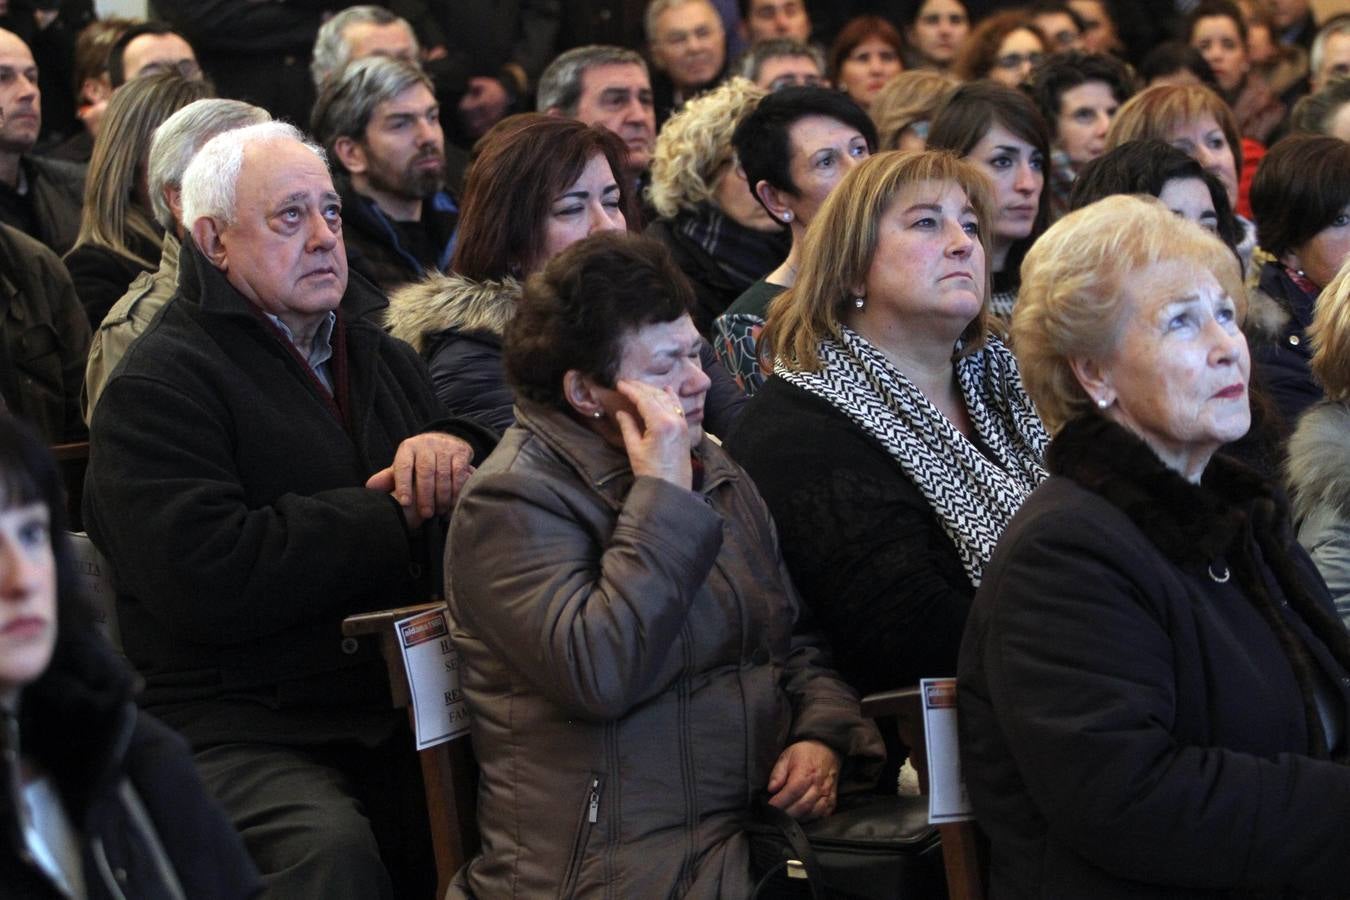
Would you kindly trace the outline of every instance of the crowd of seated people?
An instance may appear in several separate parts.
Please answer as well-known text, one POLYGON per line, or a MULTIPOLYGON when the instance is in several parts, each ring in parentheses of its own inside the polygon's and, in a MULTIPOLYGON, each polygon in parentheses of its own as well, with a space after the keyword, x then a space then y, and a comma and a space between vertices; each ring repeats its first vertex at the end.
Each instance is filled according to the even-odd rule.
POLYGON ((958 675, 962 757, 995 895, 1333 894, 1350 876, 1350 848, 1335 816, 1350 794, 1350 492, 1344 487, 1350 286, 1350 13, 1301 0, 844 0, 390 0, 381 4, 149 2, 145 18, 97 18, 89 2, 0 5, 0 742, 0 872, 26 896, 425 897, 438 879, 413 737, 376 644, 343 637, 346 616, 443 599, 477 753, 479 848, 449 887, 450 896, 747 896, 755 884, 744 827, 762 800, 803 821, 830 816, 844 791, 894 793, 907 747, 860 714, 862 695, 958 675), (123 661, 91 629, 62 531, 74 511, 114 577, 123 661), (43 444, 87 461, 81 497, 65 510, 43 444), (86 715, 93 743, 66 748, 73 715, 86 715))

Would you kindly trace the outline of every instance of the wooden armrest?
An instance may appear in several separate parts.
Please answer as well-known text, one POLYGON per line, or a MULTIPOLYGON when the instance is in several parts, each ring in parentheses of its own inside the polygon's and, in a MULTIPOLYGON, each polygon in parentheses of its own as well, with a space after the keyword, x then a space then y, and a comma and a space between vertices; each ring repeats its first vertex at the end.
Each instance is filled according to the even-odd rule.
POLYGON ((872 718, 887 716, 911 716, 921 712, 921 692, 918 685, 870 694, 861 699, 861 711, 864 716, 872 718))
POLYGON ((89 441, 51 445, 50 449, 53 455, 58 461, 79 460, 86 460, 89 456, 89 441))
POLYGON ((342 632, 344 636, 357 637, 374 634, 388 633, 392 634, 391 629, 394 622, 407 617, 432 610, 444 605, 443 600, 397 608, 380 610, 356 614, 346 617, 342 624, 342 632))

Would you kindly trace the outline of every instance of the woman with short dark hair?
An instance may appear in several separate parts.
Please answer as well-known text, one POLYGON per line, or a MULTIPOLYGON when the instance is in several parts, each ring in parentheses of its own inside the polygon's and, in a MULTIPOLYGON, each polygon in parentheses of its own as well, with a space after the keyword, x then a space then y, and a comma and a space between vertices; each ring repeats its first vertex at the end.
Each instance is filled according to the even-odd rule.
POLYGON ((713 323, 713 349, 747 394, 753 394, 767 377, 757 351, 757 338, 769 301, 795 282, 807 229, 823 201, 846 174, 876 149, 877 135, 871 120, 852 100, 838 92, 820 88, 789 88, 767 96, 739 125, 731 138, 747 181, 759 202, 774 219, 787 225, 793 243, 785 261, 742 293, 713 323))
POLYGON ((700 338, 687 311, 692 289, 663 246, 646 238, 607 232, 576 243, 530 280, 505 336, 506 369, 518 396, 517 420, 465 488, 452 519, 447 552, 447 594, 480 771, 478 817, 483 849, 458 875, 451 896, 748 897, 751 893, 748 846, 743 831, 755 794, 800 820, 832 811, 841 779, 867 775, 880 756, 881 737, 860 714, 856 696, 829 668, 823 640, 803 628, 799 599, 781 563, 772 519, 749 479, 702 430, 709 381, 699 365, 700 338))
POLYGON ((1310 352, 1306 331, 1312 322, 1315 300, 1350 254, 1350 144, 1335 138, 1300 133, 1275 143, 1260 163, 1252 183, 1251 198, 1260 244, 1272 257, 1260 270, 1259 290, 1253 297, 1253 315, 1262 327, 1253 336, 1253 356, 1257 373, 1283 414, 1285 434, 1292 430, 1300 414, 1324 394, 1309 368, 1310 352))

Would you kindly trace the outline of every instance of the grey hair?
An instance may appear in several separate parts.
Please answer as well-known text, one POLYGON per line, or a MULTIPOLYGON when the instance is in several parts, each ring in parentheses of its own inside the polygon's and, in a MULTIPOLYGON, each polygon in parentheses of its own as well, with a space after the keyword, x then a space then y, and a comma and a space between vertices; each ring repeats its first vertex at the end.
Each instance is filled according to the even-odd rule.
POLYGON ((1309 71, 1313 77, 1317 76, 1321 68, 1326 49, 1326 45, 1332 36, 1350 33, 1350 14, 1342 14, 1331 19, 1318 31, 1311 45, 1309 53, 1309 71))
POLYGON ((536 109, 541 113, 555 108, 568 116, 574 116, 581 97, 583 74, 594 66, 629 64, 642 66, 644 72, 648 69, 645 60, 635 51, 613 45, 586 45, 571 49, 557 56, 542 73, 538 81, 536 109))
POLYGON ((236 192, 245 150, 252 145, 292 140, 301 144, 326 164, 325 152, 306 138, 295 126, 283 121, 268 121, 221 133, 210 139, 193 158, 183 175, 182 190, 183 224, 190 230, 195 222, 204 217, 216 219, 223 227, 236 222, 236 192))
POLYGON ((799 57, 808 58, 814 61, 823 79, 826 69, 826 60, 823 52, 818 46, 805 44, 790 38, 775 38, 755 43, 740 56, 734 68, 734 73, 757 83, 764 63, 771 59, 799 57))
POLYGON ((401 60, 380 56, 372 56, 351 63, 325 84, 313 108, 310 131, 331 155, 336 139, 343 137, 362 139, 374 110, 380 103, 394 99, 413 86, 420 84, 435 94, 432 82, 417 65, 401 60))
POLYGON ((321 88, 324 83, 350 61, 350 48, 344 36, 344 32, 348 26, 358 24, 371 24, 379 26, 401 23, 407 28, 416 49, 418 43, 415 32, 406 20, 382 7, 371 5, 358 5, 342 10, 324 23, 319 29, 313 49, 310 71, 316 89, 321 88))
POLYGON ((164 197, 164 188, 169 186, 181 188, 184 174, 193 157, 206 142, 220 133, 272 120, 270 114, 260 107, 233 99, 208 98, 195 101, 179 110, 163 122, 154 132, 147 167, 148 190, 155 218, 159 224, 172 234, 175 226, 173 213, 164 197))
MULTIPOLYGON (((649 46, 655 43, 655 32, 657 22, 660 16, 668 10, 682 6, 688 3, 703 3, 711 7, 716 11, 716 7, 712 4, 711 0, 651 0, 646 9, 644 16, 644 27, 647 41, 649 46)), ((721 22, 720 13, 716 19, 721 22)))
POLYGON ((1315 133, 1331 136, 1330 126, 1333 118, 1350 100, 1350 78, 1343 77, 1335 79, 1315 93, 1304 96, 1296 102, 1290 114, 1289 121, 1291 131, 1315 133))

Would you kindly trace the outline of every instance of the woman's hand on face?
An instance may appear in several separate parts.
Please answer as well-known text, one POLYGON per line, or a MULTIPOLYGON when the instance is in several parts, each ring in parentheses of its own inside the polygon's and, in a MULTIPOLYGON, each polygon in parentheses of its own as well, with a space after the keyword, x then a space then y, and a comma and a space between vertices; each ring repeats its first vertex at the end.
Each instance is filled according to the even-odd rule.
POLYGON ((826 745, 818 741, 804 740, 790 745, 783 751, 771 772, 767 788, 770 794, 769 803, 797 819, 810 820, 824 817, 833 812, 836 803, 840 761, 838 755, 826 745))
POLYGON ((661 389, 638 381, 622 379, 616 383, 616 390, 632 404, 636 413, 620 409, 614 413, 635 476, 647 475, 663 479, 686 489, 692 488, 692 471, 688 425, 682 404, 676 394, 669 388, 661 389))

